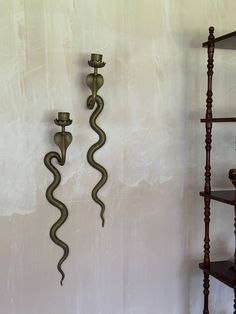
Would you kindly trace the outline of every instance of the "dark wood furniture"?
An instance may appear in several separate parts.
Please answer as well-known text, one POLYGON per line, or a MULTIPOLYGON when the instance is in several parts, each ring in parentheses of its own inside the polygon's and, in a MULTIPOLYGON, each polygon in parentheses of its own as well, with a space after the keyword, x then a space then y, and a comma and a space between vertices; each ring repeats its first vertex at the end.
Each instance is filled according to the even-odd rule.
MULTIPOLYGON (((208 68, 207 74, 208 79, 206 106, 206 115, 204 119, 201 119, 201 122, 205 123, 205 129, 206 133, 205 140, 206 160, 205 167, 205 182, 204 191, 199 193, 204 199, 204 219, 205 225, 204 248, 204 261, 198 266, 203 270, 204 278, 203 282, 204 304, 203 314, 209 314, 209 309, 208 302, 210 283, 209 276, 212 276, 230 287, 234 289, 234 313, 236 314, 236 270, 236 250, 235 253, 235 259, 232 261, 224 261, 210 262, 210 248, 209 225, 210 224, 211 200, 213 200, 234 206, 235 216, 236 217, 236 190, 214 191, 211 190, 211 156, 212 134, 212 123, 219 122, 236 122, 236 117, 218 118, 213 118, 212 111, 212 104, 213 100, 212 95, 212 82, 214 62, 213 57, 215 48, 226 49, 236 49, 236 31, 217 38, 214 37, 214 28, 210 26, 208 41, 202 44, 203 47, 207 48, 208 54, 207 68, 208 68)), ((236 218, 235 219, 234 223, 235 233, 235 240, 236 238, 236 218)))

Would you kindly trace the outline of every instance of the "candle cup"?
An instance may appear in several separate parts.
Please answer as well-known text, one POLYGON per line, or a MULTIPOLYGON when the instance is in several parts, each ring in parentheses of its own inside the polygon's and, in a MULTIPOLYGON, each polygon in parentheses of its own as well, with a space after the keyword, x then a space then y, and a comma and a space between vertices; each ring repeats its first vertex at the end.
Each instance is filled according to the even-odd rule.
POLYGON ((101 68, 105 66, 105 62, 102 61, 103 57, 103 55, 101 54, 92 53, 91 56, 91 60, 88 61, 88 63, 91 67, 96 68, 101 68))
POLYGON ((55 124, 63 127, 70 125, 72 122, 72 120, 70 118, 70 113, 66 112, 58 112, 58 119, 56 119, 54 120, 55 124))
POLYGON ((103 55, 101 54, 97 54, 93 53, 92 55, 91 53, 91 61, 96 62, 102 62, 103 55))
POLYGON ((70 113, 66 112, 58 112, 58 120, 64 122, 70 120, 70 113))

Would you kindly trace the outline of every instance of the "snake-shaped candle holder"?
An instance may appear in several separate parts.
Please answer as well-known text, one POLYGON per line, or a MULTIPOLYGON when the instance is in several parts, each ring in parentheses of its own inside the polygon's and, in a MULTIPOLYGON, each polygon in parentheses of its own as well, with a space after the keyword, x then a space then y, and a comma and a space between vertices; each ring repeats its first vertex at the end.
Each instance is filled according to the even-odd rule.
POLYGON ((90 118, 90 125, 93 130, 98 134, 99 140, 89 148, 87 155, 87 159, 90 165, 101 173, 101 178, 92 191, 92 197, 95 202, 101 206, 100 216, 102 221, 102 226, 103 228, 105 223, 104 214, 105 210, 105 206, 101 199, 98 196, 98 192, 105 183, 106 183, 108 176, 106 169, 101 165, 94 160, 94 153, 104 145, 106 141, 106 135, 102 129, 97 125, 96 121, 98 117, 102 111, 104 106, 104 102, 101 96, 97 95, 98 90, 101 88, 104 82, 103 76, 100 74, 98 74, 98 68, 101 68, 105 66, 105 64, 102 60, 102 54, 91 54, 91 60, 87 62, 90 66, 94 68, 94 73, 89 74, 87 77, 86 82, 92 93, 92 95, 88 97, 87 102, 87 108, 91 110, 97 105, 90 118))
POLYGON ((55 144, 60 148, 61 154, 53 151, 46 154, 44 161, 46 167, 50 170, 54 177, 53 182, 49 186, 46 191, 46 197, 49 203, 59 209, 61 214, 59 219, 54 223, 50 230, 50 237, 53 242, 57 245, 63 249, 63 255, 59 261, 57 265, 57 269, 61 274, 61 280, 60 282, 62 286, 65 275, 61 267, 63 262, 65 261, 69 254, 69 249, 68 245, 58 238, 57 234, 57 230, 64 224, 67 219, 68 215, 68 210, 64 203, 55 198, 53 194, 55 190, 59 185, 61 181, 61 177, 60 173, 57 169, 52 163, 53 158, 57 159, 59 165, 62 166, 65 164, 66 156, 66 151, 68 147, 72 141, 72 137, 71 133, 65 131, 65 127, 71 124, 73 120, 70 120, 70 114, 66 112, 58 112, 58 119, 54 120, 55 124, 61 126, 62 131, 55 134, 54 139, 55 144))

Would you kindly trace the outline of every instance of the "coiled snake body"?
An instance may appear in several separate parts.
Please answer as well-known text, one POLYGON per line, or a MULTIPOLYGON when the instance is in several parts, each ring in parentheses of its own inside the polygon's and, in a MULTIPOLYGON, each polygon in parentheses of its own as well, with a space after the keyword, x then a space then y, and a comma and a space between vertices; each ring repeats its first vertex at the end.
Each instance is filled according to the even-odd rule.
POLYGON ((104 214, 105 210, 105 206, 101 199, 97 195, 102 186, 106 183, 108 176, 106 169, 101 165, 94 160, 94 153, 104 145, 106 141, 106 135, 102 129, 97 125, 96 120, 102 111, 104 106, 104 104, 103 100, 100 96, 96 95, 95 101, 93 96, 92 95, 88 98, 87 102, 88 106, 89 109, 93 109, 95 104, 97 104, 96 108, 95 109, 90 118, 89 122, 92 129, 98 134, 99 138, 99 140, 89 148, 87 155, 87 159, 90 165, 101 173, 101 178, 92 191, 92 197, 95 202, 100 205, 101 209, 100 215, 102 222, 102 226, 103 228, 105 223, 104 214))
POLYGON ((59 261, 57 265, 57 268, 59 272, 60 272, 62 277, 60 282, 62 286, 65 275, 61 267, 64 261, 65 261, 69 254, 69 246, 57 237, 57 231, 64 223, 67 219, 68 215, 68 210, 66 206, 62 202, 55 198, 53 194, 55 190, 59 185, 61 181, 61 176, 59 172, 56 168, 52 163, 53 158, 57 159, 58 163, 63 166, 62 160, 60 156, 57 152, 50 152, 45 156, 44 161, 45 165, 53 175, 54 177, 53 181, 49 186, 46 191, 46 197, 49 203, 50 203, 54 206, 60 210, 61 215, 59 219, 54 223, 50 230, 50 237, 53 242, 57 245, 63 249, 63 255, 59 261))

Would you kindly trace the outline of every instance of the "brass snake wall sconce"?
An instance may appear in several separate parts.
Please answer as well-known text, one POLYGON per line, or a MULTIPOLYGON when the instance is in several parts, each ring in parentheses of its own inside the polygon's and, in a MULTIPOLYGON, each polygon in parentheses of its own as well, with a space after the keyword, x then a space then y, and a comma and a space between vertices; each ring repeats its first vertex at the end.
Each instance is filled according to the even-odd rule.
POLYGON ((90 118, 90 125, 93 130, 99 135, 99 139, 96 143, 92 145, 88 151, 87 155, 87 159, 90 165, 101 173, 101 178, 92 191, 92 197, 95 202, 101 206, 100 216, 102 221, 102 226, 103 228, 105 223, 104 214, 105 210, 105 206, 101 199, 97 195, 102 186, 106 183, 108 176, 106 169, 101 165, 94 160, 94 153, 104 145, 106 141, 106 135, 102 129, 96 124, 96 120, 102 111, 104 106, 104 102, 101 96, 97 95, 98 90, 101 88, 104 82, 103 76, 100 74, 98 74, 98 68, 101 68, 105 66, 105 64, 102 60, 102 55, 98 54, 91 54, 91 60, 87 62, 90 66, 94 68, 94 73, 89 74, 87 77, 86 82, 92 93, 92 95, 88 97, 87 102, 87 108, 91 110, 94 109, 96 103, 96 107, 92 114, 90 118))
POLYGON ((70 120, 70 114, 66 112, 58 112, 58 119, 54 120, 55 124, 61 126, 62 131, 55 134, 54 138, 55 144, 59 147, 61 151, 61 157, 59 153, 53 151, 46 154, 44 161, 46 167, 50 170, 54 177, 53 181, 47 189, 46 193, 46 197, 49 203, 56 207, 60 210, 61 215, 59 219, 54 223, 50 230, 50 237, 52 241, 63 249, 63 255, 59 261, 57 265, 57 269, 61 274, 61 280, 60 282, 62 286, 65 275, 61 267, 62 263, 65 261, 69 254, 69 246, 57 237, 57 231, 65 222, 68 216, 68 210, 64 203, 55 198, 53 194, 55 190, 59 185, 61 180, 61 176, 59 171, 57 169, 52 163, 52 159, 55 158, 60 166, 64 166, 66 159, 66 151, 68 147, 72 141, 72 137, 71 133, 65 131, 65 127, 71 124, 73 120, 70 120))
MULTIPOLYGON (((54 139, 55 144, 58 146, 61 152, 61 155, 55 151, 47 153, 44 159, 44 163, 53 175, 53 181, 46 190, 46 197, 49 203, 59 209, 61 214, 59 219, 54 223, 50 230, 50 238, 54 243, 63 249, 63 255, 57 264, 57 268, 61 275, 61 284, 62 286, 65 275, 61 267, 63 263, 69 255, 69 249, 68 245, 58 238, 57 233, 58 229, 64 224, 68 216, 68 210, 64 203, 54 197, 53 193, 59 185, 61 181, 61 177, 60 173, 52 163, 52 159, 55 158, 60 166, 64 166, 66 159, 66 151, 72 141, 72 137, 71 133, 65 131, 65 127, 71 124, 73 120, 70 120, 70 114, 66 112, 58 112, 58 119, 54 120, 55 124, 61 126, 62 131, 55 134, 54 139)), ((105 206, 101 199, 97 195, 102 186, 106 183, 108 176, 105 168, 94 160, 94 153, 104 145, 106 141, 106 135, 102 129, 97 125, 96 120, 102 111, 104 106, 104 102, 101 96, 97 95, 98 90, 102 87, 104 80, 102 75, 98 73, 98 68, 102 68, 106 65, 102 60, 102 55, 98 54, 91 54, 91 60, 87 63, 94 68, 94 73, 89 74, 87 77, 86 82, 92 93, 93 94, 87 98, 87 108, 91 110, 95 108, 90 118, 90 127, 99 135, 99 140, 89 148, 87 155, 87 159, 90 165, 101 173, 101 178, 92 191, 92 197, 95 202, 101 206, 100 216, 102 221, 102 227, 104 227, 105 221, 104 216, 105 206)))

